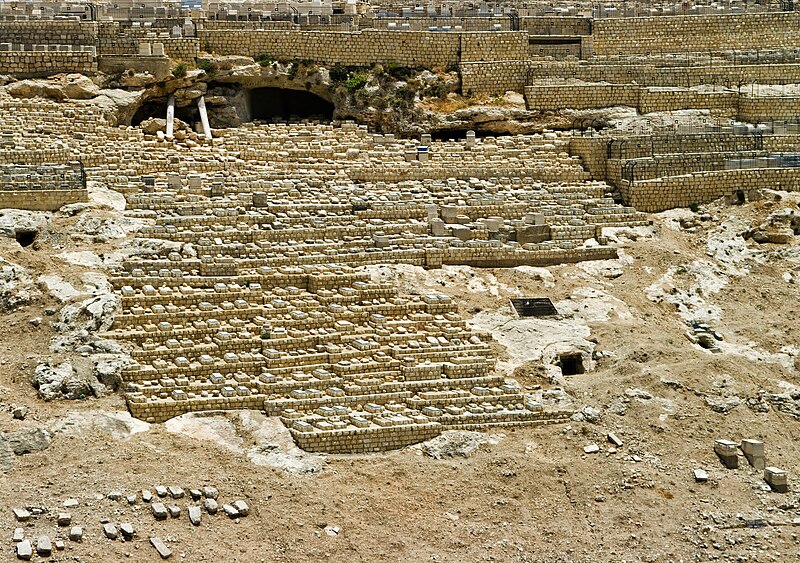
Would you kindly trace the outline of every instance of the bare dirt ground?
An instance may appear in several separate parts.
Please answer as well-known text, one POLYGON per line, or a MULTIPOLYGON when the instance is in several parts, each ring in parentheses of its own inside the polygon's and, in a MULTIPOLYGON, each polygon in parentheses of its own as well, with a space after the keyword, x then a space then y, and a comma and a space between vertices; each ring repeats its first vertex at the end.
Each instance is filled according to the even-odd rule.
MULTIPOLYGON (((0 560, 14 560, 13 528, 24 527, 26 538, 67 538, 69 528, 58 528, 55 518, 69 497, 81 503, 71 511, 73 524, 84 526, 84 539, 53 553, 52 561, 158 561, 148 537, 161 536, 173 552, 172 560, 193 561, 751 561, 800 560, 800 496, 796 493, 800 453, 800 403, 791 394, 798 381, 798 290, 800 249, 796 235, 789 244, 756 243, 740 236, 782 208, 798 209, 798 198, 784 193, 782 201, 758 201, 739 206, 716 205, 655 215, 653 228, 613 234, 623 251, 621 260, 538 269, 478 270, 456 267, 428 272, 413 268, 377 269, 372 274, 394 279, 404 292, 429 286, 458 297, 462 312, 478 330, 494 330, 500 369, 514 374, 529 390, 563 388, 582 414, 563 426, 508 429, 468 457, 431 458, 417 446, 376 456, 326 456, 318 470, 301 473, 251 462, 248 446, 226 448, 224 441, 169 432, 164 424, 115 435, 105 426, 78 425, 77 431, 55 431, 60 421, 98 411, 110 413, 126 409, 120 395, 45 403, 30 385, 31 373, 56 334, 44 309, 62 306, 44 287, 30 303, 2 316, 0 332, 0 433, 44 426, 54 433, 46 450, 16 456, 12 468, 0 476, 0 560), (220 502, 247 501, 251 514, 238 520, 204 514, 200 527, 191 526, 186 516, 187 498, 165 501, 183 508, 180 518, 157 522, 139 495, 134 504, 106 498, 112 490, 130 495, 158 485, 178 485, 186 489, 212 485, 220 490, 220 502), (743 462, 737 470, 725 469, 712 451, 715 438, 764 440, 768 464, 789 471, 791 490, 787 495, 768 491, 761 473, 743 462), (554 380, 547 350, 584 346, 596 363, 593 371, 554 380), (566 317, 559 320, 516 320, 509 311, 509 296, 550 296, 566 317), (687 340, 688 320, 704 321, 721 334, 720 353, 713 353, 687 340), (102 521, 115 523, 132 522, 137 533, 131 542, 103 538, 102 521), (46 511, 26 524, 15 523, 12 507, 42 507, 46 511), (31 408, 25 420, 15 420, 10 413, 18 404, 31 408), (694 468, 708 470, 708 483, 695 483, 694 468), (624 443, 615 449, 606 438, 612 430, 624 443), (585 445, 598 444, 600 453, 584 454, 585 445)), ((64 234, 77 219, 56 215, 35 246, 21 248, 14 239, 0 237, 0 256, 38 275, 53 271, 69 279, 83 270, 52 259, 52 255, 86 246, 64 234)))

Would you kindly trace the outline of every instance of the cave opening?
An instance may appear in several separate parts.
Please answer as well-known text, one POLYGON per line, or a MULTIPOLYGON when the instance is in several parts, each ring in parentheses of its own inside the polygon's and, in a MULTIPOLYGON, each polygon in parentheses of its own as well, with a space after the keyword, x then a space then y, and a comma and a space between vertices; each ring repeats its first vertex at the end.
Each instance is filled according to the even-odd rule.
POLYGON ((331 122, 333 118, 335 109, 332 103, 308 91, 269 87, 251 89, 248 96, 251 120, 286 122, 300 121, 305 119, 331 122))
POLYGON ((576 375, 585 373, 585 369, 583 363, 583 359, 580 353, 569 353, 567 354, 562 354, 559 359, 559 363, 561 368, 562 374, 566 376, 572 375, 576 375))
MULTIPOLYGON (((138 126, 144 121, 151 118, 166 119, 167 109, 167 99, 150 100, 138 108, 131 121, 131 126, 138 126)), ((186 123, 193 128, 195 123, 199 120, 199 111, 195 103, 182 107, 175 106, 175 118, 176 118, 186 123)))
POLYGON ((38 234, 38 230, 24 229, 17 229, 15 232, 15 239, 18 244, 22 247, 28 247, 34 243, 38 234))

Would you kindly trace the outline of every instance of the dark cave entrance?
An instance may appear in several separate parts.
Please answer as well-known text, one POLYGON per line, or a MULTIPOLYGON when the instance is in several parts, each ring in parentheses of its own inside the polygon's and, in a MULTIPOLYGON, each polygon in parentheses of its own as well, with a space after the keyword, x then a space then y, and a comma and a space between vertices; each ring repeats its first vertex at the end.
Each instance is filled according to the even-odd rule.
MULTIPOLYGON (((143 104, 135 113, 131 121, 131 126, 138 126, 144 121, 151 118, 166 119, 167 107, 167 99, 157 99, 151 100, 143 104)), ((196 121, 199 121, 199 112, 196 103, 181 107, 175 107, 175 117, 193 127, 196 121)))
POLYGON ((282 122, 300 121, 305 119, 332 122, 335 108, 333 104, 314 94, 303 90, 294 90, 270 87, 251 89, 248 94, 248 98, 251 120, 275 121, 282 122))
POLYGON ((22 229, 17 229, 15 232, 15 239, 21 247, 28 247, 34 243, 38 234, 38 230, 22 229))
POLYGON ((572 375, 576 375, 585 373, 585 369, 583 364, 583 360, 581 354, 574 354, 562 354, 559 359, 559 363, 561 368, 562 374, 566 376, 572 375))

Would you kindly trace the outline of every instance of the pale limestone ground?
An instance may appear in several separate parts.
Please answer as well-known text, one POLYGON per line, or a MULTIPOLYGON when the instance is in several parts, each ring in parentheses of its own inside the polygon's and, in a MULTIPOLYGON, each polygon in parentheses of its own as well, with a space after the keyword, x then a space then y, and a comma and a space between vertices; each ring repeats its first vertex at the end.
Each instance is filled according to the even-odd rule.
MULTIPOLYGON (((778 409, 762 394, 787 392, 798 386, 798 239, 788 245, 758 244, 740 238, 742 230, 760 225, 772 211, 797 205, 797 197, 785 196, 781 202, 758 202, 736 207, 709 205, 696 214, 685 211, 655 215, 655 228, 613 233, 625 248, 621 260, 538 269, 478 270, 459 267, 427 272, 413 268, 373 268, 373 275, 394 279, 403 292, 431 287, 458 298, 462 312, 478 330, 493 330, 501 368, 534 394, 563 387, 577 408, 598 409, 599 415, 558 427, 506 429, 466 457, 432 459, 419 447, 371 456, 312 456, 294 449, 281 425, 255 414, 239 413, 148 426, 126 418, 120 395, 69 402, 42 403, 28 383, 32 370, 54 335, 45 307, 61 308, 56 289, 33 283, 32 303, 4 316, 1 327, 0 432, 46 426, 54 435, 49 449, 17 457, 12 471, 0 475, 0 520, 2 560, 12 559, 13 506, 40 505, 58 513, 67 497, 81 500, 72 520, 86 529, 83 544, 70 543, 55 560, 156 560, 147 536, 160 535, 175 553, 174 561, 516 561, 721 560, 788 561, 800 557, 793 519, 800 517, 798 495, 765 492, 760 474, 747 466, 725 471, 712 452, 714 438, 764 440, 769 464, 788 469, 793 489, 798 479, 800 425, 795 417, 778 409), (245 498, 252 513, 238 522, 204 514, 201 527, 191 527, 184 511, 180 519, 156 522, 140 499, 135 505, 94 498, 117 489, 128 495, 153 485, 218 486, 223 503, 245 498), (566 317, 559 320, 520 321, 510 316, 509 296, 550 296, 566 317), (595 371, 563 379, 554 366, 543 365, 559 346, 581 348, 596 362, 595 371), (687 341, 685 320, 704 314, 724 338, 721 354, 713 354, 687 341), (133 523, 138 535, 132 542, 111 542, 101 536, 102 519, 133 523), (9 411, 14 404, 32 409, 25 421, 13 420, 9 411), (694 484, 691 471, 700 466, 710 473, 710 483, 694 484), (613 430, 625 443, 613 454, 605 436, 613 430), (769 525, 746 529, 746 519, 759 516, 769 525), (597 443, 601 453, 586 456, 583 447, 597 443), (697 218, 696 226, 680 227, 680 217, 697 218), (721 404, 733 405, 727 414, 711 407, 721 404), (42 316, 38 328, 29 321, 42 316)), ((0 257, 27 269, 33 279, 50 270, 55 253, 80 259, 59 261, 58 274, 77 291, 88 291, 82 277, 96 265, 81 242, 68 237, 79 217, 56 216, 37 249, 19 247, 13 239, 0 238, 0 257)), ((59 533, 52 518, 40 518, 26 530, 26 537, 59 533)), ((106 259, 121 248, 114 241, 92 251, 106 259)), ((112 210, 91 212, 109 218, 112 210)))

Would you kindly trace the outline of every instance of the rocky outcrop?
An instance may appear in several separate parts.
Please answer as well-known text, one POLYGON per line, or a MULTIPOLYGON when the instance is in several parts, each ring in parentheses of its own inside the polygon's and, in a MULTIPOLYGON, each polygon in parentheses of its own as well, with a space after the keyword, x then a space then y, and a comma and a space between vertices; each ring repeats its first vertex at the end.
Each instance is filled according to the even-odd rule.
POLYGON ((34 283, 32 278, 26 269, 18 265, 0 258, 0 313, 8 313, 29 304, 41 295, 34 283))
POLYGON ((104 390, 96 381, 92 381, 87 375, 76 370, 71 362, 67 361, 57 365, 51 365, 46 363, 40 364, 35 368, 32 380, 33 387, 38 390, 40 397, 46 401, 61 399, 81 399, 92 396, 100 396, 104 390))
POLYGON ((80 74, 69 74, 59 78, 46 80, 24 80, 13 83, 5 89, 12 96, 18 98, 34 98, 38 97, 55 99, 59 101, 64 100, 83 100, 95 98, 100 94, 100 88, 89 78, 80 74))

